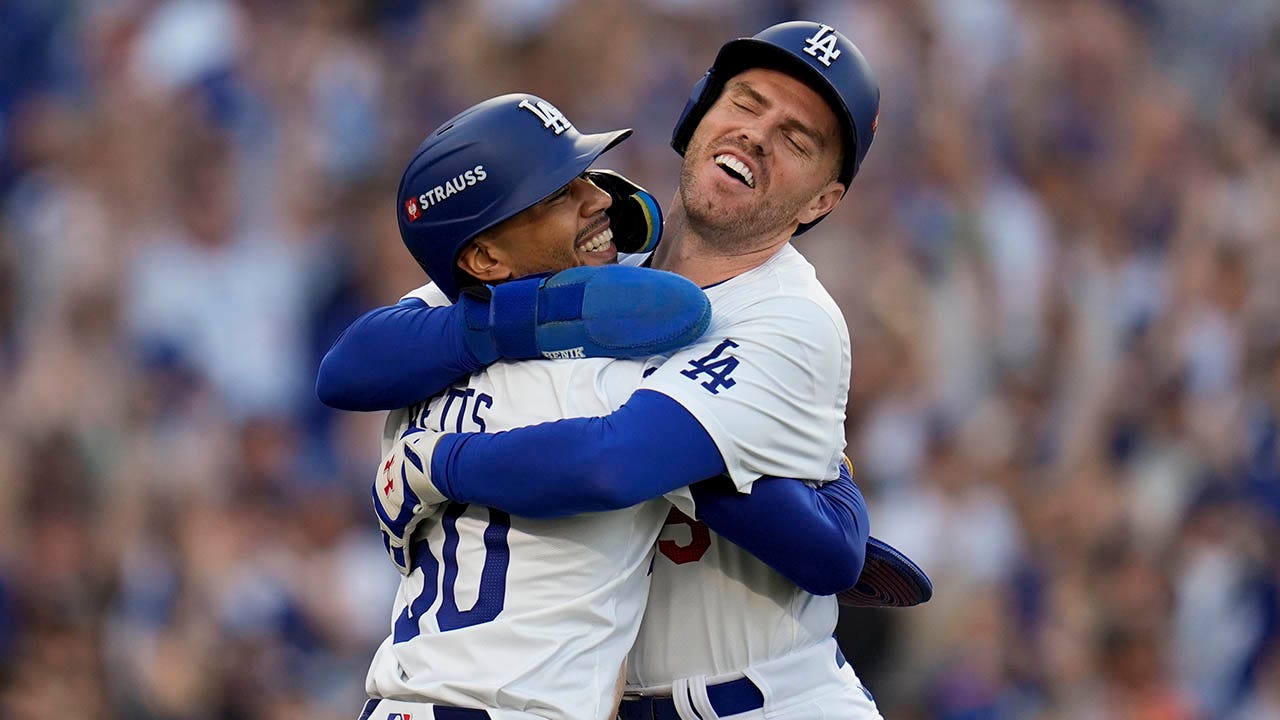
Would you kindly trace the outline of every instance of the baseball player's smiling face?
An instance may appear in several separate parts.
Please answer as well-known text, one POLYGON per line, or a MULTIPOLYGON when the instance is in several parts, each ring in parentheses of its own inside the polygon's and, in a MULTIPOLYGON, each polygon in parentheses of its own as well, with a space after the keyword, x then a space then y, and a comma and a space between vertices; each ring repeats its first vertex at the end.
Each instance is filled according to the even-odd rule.
POLYGON ((681 198, 691 220, 707 229, 740 235, 770 234, 787 227, 811 221, 827 213, 843 195, 844 185, 835 180, 840 164, 841 143, 839 122, 822 96, 800 80, 772 69, 754 68, 735 75, 699 123, 686 150, 681 179, 681 198))
POLYGON ((616 262, 617 252, 610 223, 605 211, 612 203, 610 196, 587 179, 579 177, 538 203, 479 236, 461 252, 458 262, 460 268, 484 282, 492 283, 540 272, 555 272, 579 265, 603 265, 616 262))

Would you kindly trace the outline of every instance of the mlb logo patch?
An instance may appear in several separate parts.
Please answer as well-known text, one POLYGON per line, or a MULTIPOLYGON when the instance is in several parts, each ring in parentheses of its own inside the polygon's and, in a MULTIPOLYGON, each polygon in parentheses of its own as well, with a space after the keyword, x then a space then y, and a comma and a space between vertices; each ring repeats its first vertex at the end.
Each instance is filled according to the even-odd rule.
POLYGON ((420 217, 421 213, 418 203, 417 198, 411 198, 405 201, 405 209, 407 217, 410 222, 416 221, 420 217))
POLYGON ((411 713, 389 713, 387 720, 411 720, 411 713))

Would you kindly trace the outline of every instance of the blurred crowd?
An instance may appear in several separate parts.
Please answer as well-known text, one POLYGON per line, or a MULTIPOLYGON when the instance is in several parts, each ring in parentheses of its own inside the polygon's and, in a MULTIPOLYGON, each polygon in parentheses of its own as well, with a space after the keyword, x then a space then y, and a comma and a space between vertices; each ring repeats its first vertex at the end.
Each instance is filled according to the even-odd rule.
POLYGON ((467 105, 498 93, 526 89, 552 100, 584 131, 636 127, 607 162, 669 199, 679 163, 666 141, 683 100, 722 42, 788 18, 818 19, 845 31, 864 51, 881 80, 883 103, 876 143, 840 210, 797 242, 845 312, 854 346, 848 448, 871 508, 872 530, 918 559, 938 586, 932 603, 912 610, 843 612, 838 637, 889 720, 1277 720, 1280 708, 1280 202, 1280 3, 1269 0, 399 0, 10 0, 0 3, 0 630, 0 718, 348 719, 359 711, 367 662, 387 629, 397 574, 383 556, 365 494, 382 418, 325 410, 311 390, 319 358, 350 319, 425 282, 396 235, 393 192, 404 162, 428 130, 467 105))

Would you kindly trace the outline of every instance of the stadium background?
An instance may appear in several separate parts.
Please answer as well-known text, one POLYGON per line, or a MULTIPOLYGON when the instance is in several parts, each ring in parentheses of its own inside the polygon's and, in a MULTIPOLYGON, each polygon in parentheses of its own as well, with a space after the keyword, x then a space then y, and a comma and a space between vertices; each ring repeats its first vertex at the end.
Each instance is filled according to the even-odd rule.
POLYGON ((328 413, 310 391, 317 362, 338 330, 361 310, 393 300, 423 280, 395 234, 393 188, 407 155, 426 132, 465 104, 520 88, 551 98, 585 131, 633 125, 638 133, 607 160, 669 199, 678 163, 666 140, 686 93, 723 41, 790 17, 821 19, 846 31, 864 50, 881 79, 884 103, 875 147, 840 211, 798 242, 846 313, 855 347, 848 448, 872 508, 873 531, 920 559, 939 589, 925 608, 844 614, 839 638, 892 720, 1280 718, 1276 533, 1280 499, 1280 5, 1272 0, 905 0, 740 2, 733 0, 328 0, 5 0, 0 22, 0 718, 353 718, 367 662, 385 630, 394 572, 382 557, 364 494, 380 425, 377 416, 328 413))

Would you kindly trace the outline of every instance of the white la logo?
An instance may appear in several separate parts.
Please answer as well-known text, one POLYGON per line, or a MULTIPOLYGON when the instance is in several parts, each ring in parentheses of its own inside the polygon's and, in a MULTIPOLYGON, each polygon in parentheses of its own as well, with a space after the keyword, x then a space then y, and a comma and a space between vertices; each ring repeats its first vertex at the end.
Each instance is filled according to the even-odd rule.
POLYGON ((837 37, 834 33, 834 29, 830 26, 823 24, 815 34, 805 40, 806 44, 804 51, 814 57, 826 67, 830 67, 831 63, 839 57, 842 51, 837 48, 837 37), (818 55, 820 50, 823 55, 818 55))
POLYGON ((554 106, 543 100, 539 100, 536 105, 525 99, 520 102, 518 107, 534 113, 543 123, 546 128, 552 129, 556 135, 560 135, 564 131, 573 127, 566 117, 554 106))

